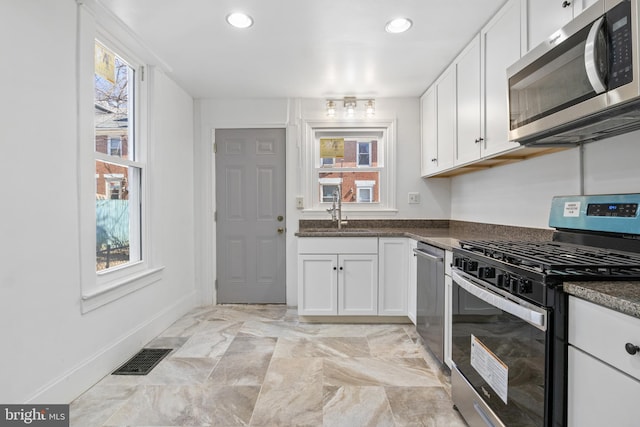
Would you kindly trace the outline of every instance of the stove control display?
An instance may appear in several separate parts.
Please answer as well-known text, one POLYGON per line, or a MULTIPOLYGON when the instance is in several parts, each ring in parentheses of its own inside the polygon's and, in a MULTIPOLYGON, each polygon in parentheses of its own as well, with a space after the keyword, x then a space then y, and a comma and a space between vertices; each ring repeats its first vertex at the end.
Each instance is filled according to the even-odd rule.
POLYGON ((606 217, 636 217, 638 210, 638 203, 598 203, 596 204, 588 204, 587 209, 587 216, 606 217))

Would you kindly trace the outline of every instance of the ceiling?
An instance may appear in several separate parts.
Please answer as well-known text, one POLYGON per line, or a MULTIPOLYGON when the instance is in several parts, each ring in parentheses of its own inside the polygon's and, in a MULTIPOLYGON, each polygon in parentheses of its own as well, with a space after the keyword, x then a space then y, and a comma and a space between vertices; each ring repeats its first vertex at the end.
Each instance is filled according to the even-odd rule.
POLYGON ((351 96, 390 97, 417 97, 424 91, 506 0, 134 0, 98 0, 101 4, 126 23, 151 51, 165 62, 169 75, 195 98, 242 98, 287 97, 315 98, 351 96), (226 24, 225 17, 233 11, 242 11, 254 17, 254 25, 243 31, 226 24), (401 34, 387 34, 383 28, 388 21, 399 16, 410 18, 414 25, 408 32, 401 34))

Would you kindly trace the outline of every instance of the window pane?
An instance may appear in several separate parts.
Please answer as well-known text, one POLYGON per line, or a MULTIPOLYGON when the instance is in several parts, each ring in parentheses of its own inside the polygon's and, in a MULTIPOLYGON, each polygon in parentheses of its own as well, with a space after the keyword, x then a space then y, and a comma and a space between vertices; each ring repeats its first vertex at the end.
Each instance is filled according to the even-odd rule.
POLYGON ((370 188, 370 194, 365 202, 379 202, 379 190, 380 174, 376 171, 357 171, 353 172, 337 171, 326 172, 319 172, 318 176, 318 180, 320 187, 320 202, 331 202, 331 193, 327 194, 328 188, 332 186, 335 190, 335 186, 341 185, 343 203, 358 203, 358 188, 370 188))
POLYGON ((95 60, 96 68, 94 79, 95 138, 95 151, 101 153, 134 160, 133 139, 133 102, 134 70, 123 60, 101 44, 96 42, 95 49, 96 56, 95 60))
POLYGON ((335 168, 350 168, 366 166, 376 167, 381 166, 378 161, 378 140, 372 140, 362 141, 360 140, 352 140, 344 139, 344 157, 326 158, 318 156, 320 168, 329 166, 335 168))
POLYGON ((96 270, 99 271, 127 263, 140 260, 139 241, 139 217, 138 210, 139 190, 140 168, 121 166, 96 160, 96 270))

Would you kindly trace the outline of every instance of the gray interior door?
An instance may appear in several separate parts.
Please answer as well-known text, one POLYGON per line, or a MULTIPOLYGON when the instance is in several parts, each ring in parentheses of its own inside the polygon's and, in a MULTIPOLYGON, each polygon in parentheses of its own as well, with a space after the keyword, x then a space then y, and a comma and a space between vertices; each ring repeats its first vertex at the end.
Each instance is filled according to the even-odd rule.
POLYGON ((217 295, 217 303, 285 303, 285 172, 285 129, 217 129, 215 133, 216 151, 216 203, 217 219, 216 223, 217 295))

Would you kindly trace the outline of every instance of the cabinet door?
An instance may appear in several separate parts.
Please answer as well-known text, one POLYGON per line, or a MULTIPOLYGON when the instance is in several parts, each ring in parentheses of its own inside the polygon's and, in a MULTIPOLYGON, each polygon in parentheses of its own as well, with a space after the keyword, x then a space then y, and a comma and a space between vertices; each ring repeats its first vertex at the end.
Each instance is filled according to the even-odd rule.
POLYGON ((300 315, 335 315, 338 313, 337 306, 337 273, 338 261, 336 255, 327 255, 305 254, 299 255, 298 270, 298 311, 300 315))
POLYGON ((569 427, 598 427, 605 426, 628 427, 635 427, 639 425, 640 415, 640 405, 638 405, 638 396, 640 396, 640 381, 635 380, 593 357, 569 345, 568 356, 568 366, 567 419, 569 427))
POLYGON ((481 100, 480 39, 477 35, 465 49, 458 58, 457 63, 457 146, 455 164, 463 164, 478 159, 480 155, 481 117, 481 100))
POLYGON ((520 147, 518 143, 509 142, 508 133, 508 91, 506 69, 521 57, 521 9, 520 0, 510 0, 481 32, 482 43, 484 52, 483 56, 484 112, 484 140, 482 146, 482 157, 490 156, 512 148, 520 147))
POLYGON ((378 315, 407 316, 408 296, 407 298, 410 274, 410 266, 413 256, 409 249, 408 239, 404 238, 379 238, 379 257, 380 263, 379 274, 378 315))
POLYGON ((579 5, 575 5, 576 1, 552 0, 527 0, 527 18, 528 50, 532 49, 549 37, 553 33, 558 30, 571 20, 574 16, 574 8, 580 9, 579 5))
POLYGON ((378 303, 378 255, 349 255, 338 255, 338 314, 343 315, 377 315, 378 303))
POLYGON ((436 158, 437 170, 444 170, 452 167, 454 163, 454 153, 456 141, 456 130, 456 66, 450 66, 443 74, 441 79, 436 83, 437 95, 437 138, 438 154, 436 158))
POLYGON ((435 84, 421 97, 421 147, 422 151, 421 168, 421 175, 425 176, 437 170, 437 159, 438 155, 437 136, 437 116, 436 93, 435 84))

